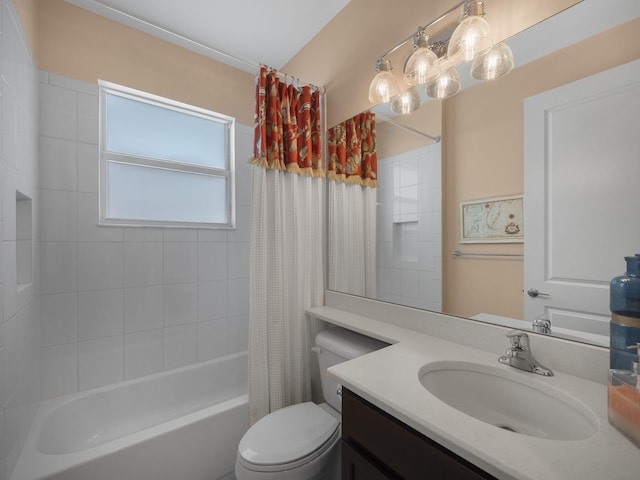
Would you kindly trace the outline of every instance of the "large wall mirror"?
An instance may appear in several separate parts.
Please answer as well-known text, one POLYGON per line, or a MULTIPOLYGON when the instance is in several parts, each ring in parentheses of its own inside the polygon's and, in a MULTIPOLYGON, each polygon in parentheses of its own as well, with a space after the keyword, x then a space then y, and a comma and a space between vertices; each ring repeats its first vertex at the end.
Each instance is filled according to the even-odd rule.
POLYGON ((435 100, 410 115, 391 117, 386 110, 377 108, 377 140, 379 183, 376 194, 375 287, 372 292, 358 293, 335 281, 336 272, 329 271, 329 289, 343 292, 361 294, 388 302, 531 330, 534 320, 542 318, 551 320, 551 334, 608 347, 609 280, 625 271, 624 256, 640 253, 640 228, 632 207, 640 203, 639 189, 632 184, 640 175, 637 159, 640 143, 637 127, 640 117, 640 6, 632 0, 612 4, 597 0, 586 0, 506 40, 514 52, 516 67, 509 75, 489 84, 466 84, 460 93, 442 102, 435 100), (501 199, 524 195, 524 241, 490 243, 462 238, 461 205, 479 200, 481 208, 511 208, 513 203, 501 203, 501 199), (611 82, 607 91, 578 82, 604 73, 599 84, 611 82), (441 131, 434 130, 434 117, 441 121, 441 131), (429 137, 443 135, 439 143, 429 137))

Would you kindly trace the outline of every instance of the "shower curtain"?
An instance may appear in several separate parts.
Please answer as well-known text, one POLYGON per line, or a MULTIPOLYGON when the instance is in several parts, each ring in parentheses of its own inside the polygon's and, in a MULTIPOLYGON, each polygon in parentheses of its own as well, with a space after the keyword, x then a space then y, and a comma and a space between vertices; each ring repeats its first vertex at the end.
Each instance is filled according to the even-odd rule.
POLYGON ((281 81, 276 71, 261 67, 256 92, 256 123, 252 179, 250 254, 249 394, 249 407, 251 424, 270 412, 285 406, 310 400, 309 335, 305 309, 323 304, 324 284, 323 257, 323 195, 324 183, 321 152, 320 94, 310 86, 299 88, 281 81))
POLYGON ((375 121, 375 114, 367 111, 329 129, 328 135, 329 156, 328 175, 328 227, 329 231, 328 250, 328 289, 376 299, 376 211, 377 163, 375 121))

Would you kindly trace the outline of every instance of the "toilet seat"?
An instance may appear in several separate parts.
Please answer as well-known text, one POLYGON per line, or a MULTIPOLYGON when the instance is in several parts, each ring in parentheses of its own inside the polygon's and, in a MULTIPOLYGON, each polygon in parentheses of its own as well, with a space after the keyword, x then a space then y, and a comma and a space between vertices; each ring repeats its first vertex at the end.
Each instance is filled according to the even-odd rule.
POLYGON ((340 423, 336 418, 317 405, 311 402, 306 402, 281 409, 264 417, 254 424, 240 441, 238 453, 238 461, 246 468, 253 471, 266 472, 282 471, 296 468, 312 461, 334 446, 340 437, 340 423))

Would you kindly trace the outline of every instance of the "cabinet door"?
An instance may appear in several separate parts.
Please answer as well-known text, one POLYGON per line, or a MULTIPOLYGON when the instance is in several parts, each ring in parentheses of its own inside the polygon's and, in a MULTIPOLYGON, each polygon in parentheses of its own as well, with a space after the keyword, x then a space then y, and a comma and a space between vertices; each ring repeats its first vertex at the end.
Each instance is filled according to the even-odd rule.
MULTIPOLYGON (((494 477, 383 411, 343 387, 342 416, 342 440, 372 466, 376 467, 378 472, 384 472, 382 477, 357 477, 369 479, 382 478, 412 480, 496 480, 494 477)), ((343 471, 349 468, 343 457, 343 471)), ((346 475, 342 478, 355 478, 346 475)))
POLYGON ((400 478, 390 474, 386 474, 376 466, 368 461, 365 457, 360 454, 345 442, 342 442, 342 480, 386 480, 400 478))

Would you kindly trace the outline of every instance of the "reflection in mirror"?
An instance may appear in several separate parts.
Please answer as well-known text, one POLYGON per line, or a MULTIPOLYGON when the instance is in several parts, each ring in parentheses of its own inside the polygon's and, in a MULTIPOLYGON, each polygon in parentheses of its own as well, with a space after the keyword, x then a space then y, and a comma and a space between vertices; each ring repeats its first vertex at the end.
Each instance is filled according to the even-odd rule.
MULTIPOLYGON (((554 205, 544 195, 531 202, 531 190, 547 191, 549 185, 531 183, 524 165, 531 133, 525 130, 525 100, 640 58, 640 4, 631 0, 621 1, 614 13, 603 0, 586 0, 508 40, 516 60, 516 68, 507 76, 491 84, 465 85, 460 93, 443 102, 432 100, 410 115, 393 117, 394 125, 383 120, 390 112, 379 114, 377 136, 379 182, 377 190, 376 289, 376 299, 529 330, 538 319, 537 332, 547 325, 540 318, 551 320, 551 333, 579 341, 608 346, 608 281, 624 270, 624 256, 637 253, 640 233, 612 211, 598 216, 599 243, 615 235, 616 241, 609 241, 592 251, 577 253, 576 247, 592 236, 585 232, 580 239, 565 233, 563 243, 551 235, 551 212, 556 207, 570 230, 574 218, 589 218, 589 211, 617 188, 615 182, 606 186, 600 177, 585 174, 589 169, 573 164, 574 173, 569 174, 595 201, 584 202, 573 192, 554 205), (525 244, 460 243, 460 202, 525 193, 525 244), (559 285, 571 286, 580 282, 593 287, 588 299, 567 300, 546 289, 559 285), (535 258, 529 246, 533 234, 556 248, 535 258), (530 264, 542 266, 543 283, 529 283, 530 264), (435 143, 423 134, 439 137, 438 121, 442 121, 442 143, 435 143), (594 257, 605 259, 596 270, 588 271, 594 257), (453 256, 455 250, 479 255, 453 256), (582 272, 567 268, 571 265, 582 265, 582 272), (530 289, 538 289, 539 296, 526 295, 530 289), (525 308, 525 302, 534 302, 536 310, 525 308), (556 304, 547 304, 549 292, 556 304), (532 218, 541 213, 540 221, 532 218)), ((637 135, 628 135, 614 142, 604 136, 592 134, 602 121, 589 133, 576 137, 597 153, 603 165, 613 165, 623 151, 638 151, 637 135)), ((557 145, 560 149, 576 143, 569 140, 557 145)), ((542 174, 556 176, 561 172, 552 170, 542 174)), ((637 115, 637 102, 629 102, 637 115)))

